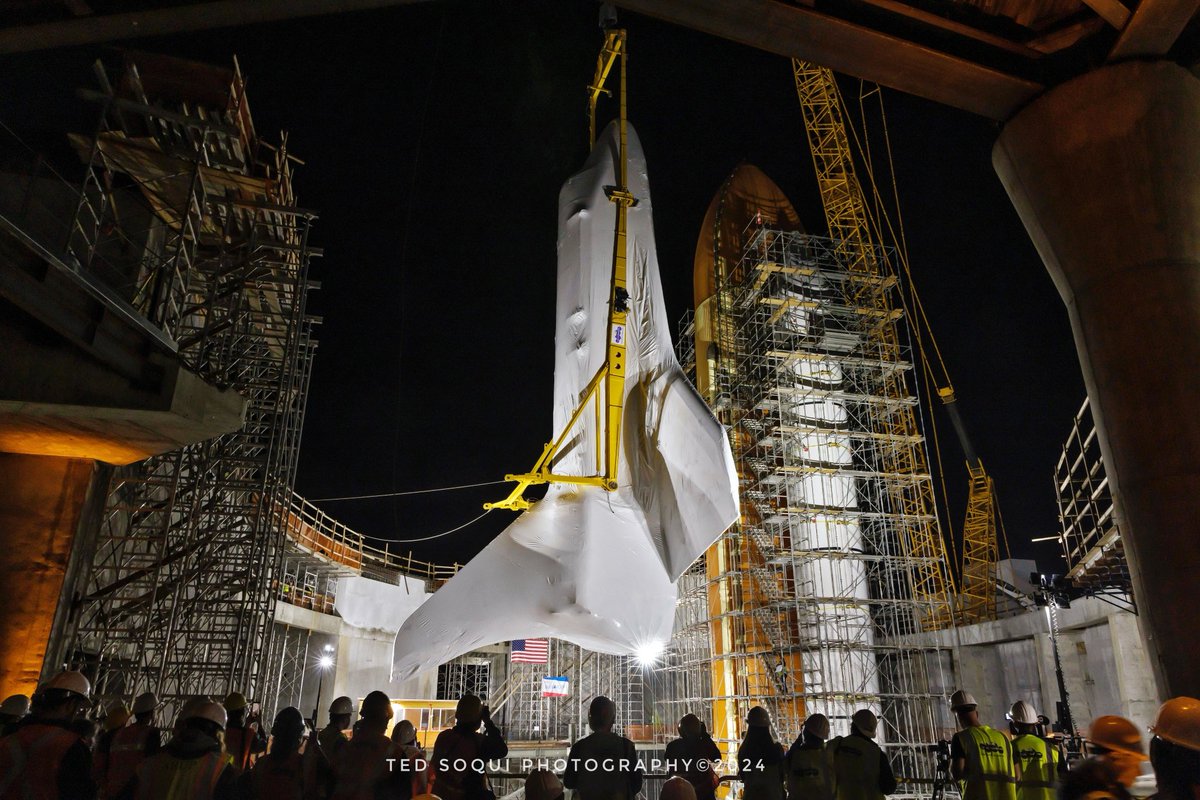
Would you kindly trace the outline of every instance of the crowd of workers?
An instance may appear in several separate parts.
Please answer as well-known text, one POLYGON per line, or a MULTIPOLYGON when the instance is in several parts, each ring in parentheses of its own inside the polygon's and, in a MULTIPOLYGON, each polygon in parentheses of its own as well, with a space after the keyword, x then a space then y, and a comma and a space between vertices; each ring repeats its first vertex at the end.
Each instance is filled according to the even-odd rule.
MULTIPOLYGON (((32 699, 14 695, 0 704, 0 800, 383 800, 496 800, 485 764, 506 757, 509 748, 480 698, 467 694, 457 703, 454 727, 439 733, 427 759, 411 720, 393 721, 393 705, 386 694, 374 690, 363 699, 357 713, 349 696, 332 701, 328 725, 310 737, 311 725, 294 706, 279 711, 267 732, 244 694, 232 692, 222 702, 199 696, 184 703, 168 733, 155 726, 159 702, 153 693, 109 705, 102 720, 89 719, 91 687, 83 673, 66 670, 43 684, 32 699)), ((1086 738, 1091 755, 1068 768, 1057 741, 1043 737, 1042 719, 1025 700, 1012 704, 1007 733, 981 723, 975 697, 960 689, 950 699, 960 729, 949 744, 944 764, 963 800, 1128 800, 1146 761, 1152 763, 1159 800, 1200 800, 1200 701, 1182 696, 1166 702, 1157 713, 1147 756, 1137 726, 1122 717, 1102 716, 1093 721, 1086 738)), ((826 715, 811 714, 790 749, 773 739, 768 711, 754 706, 746 718, 746 734, 737 751, 736 778, 742 785, 741 800, 881 800, 897 791, 898 782, 885 752, 876 742, 880 720, 869 708, 853 713, 850 735, 832 737, 826 715)), ((589 709, 590 734, 572 745, 561 777, 545 767, 533 770, 525 779, 524 800, 562 800, 569 789, 577 800, 635 800, 647 776, 633 741, 614 732, 616 705, 606 697, 596 697, 589 709)), ((667 744, 660 800, 716 800, 723 755, 697 716, 687 713, 679 722, 679 737, 667 744)))

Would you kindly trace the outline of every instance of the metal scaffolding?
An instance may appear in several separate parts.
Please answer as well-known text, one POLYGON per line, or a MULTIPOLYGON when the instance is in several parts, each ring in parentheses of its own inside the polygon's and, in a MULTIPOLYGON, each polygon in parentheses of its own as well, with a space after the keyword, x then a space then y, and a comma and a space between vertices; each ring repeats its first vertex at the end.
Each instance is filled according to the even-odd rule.
POLYGON ((1114 510, 1113 500, 1089 400, 1086 396, 1075 418, 1055 468, 1054 477, 1061 529, 1061 543, 1068 571, 1066 575, 1076 586, 1096 594, 1120 596, 1132 601, 1132 583, 1114 510))
POLYGON ((210 383, 236 392, 248 401, 242 430, 116 470, 111 482, 103 524, 90 552, 83 552, 74 608, 58 652, 66 659, 82 662, 94 674, 99 697, 127 697, 151 688, 170 706, 188 696, 240 690, 253 697, 279 676, 267 675, 276 598, 282 577, 283 538, 292 491, 313 354, 312 319, 306 312, 309 259, 319 253, 307 243, 314 214, 297 207, 292 189, 293 159, 285 144, 270 146, 256 135, 245 96, 245 82, 235 62, 232 70, 133 52, 114 73, 97 61, 98 91, 82 92, 102 107, 96 135, 70 137, 86 164, 86 174, 69 244, 82 269, 104 276, 173 342, 184 365, 210 383))
MULTIPOLYGON (((670 665, 683 692, 672 701, 683 711, 707 704, 730 719, 714 721, 713 731, 737 731, 749 708, 758 704, 770 709, 777 735, 788 743, 798 735, 806 714, 826 713, 836 735, 849 733, 849 717, 859 708, 872 708, 881 718, 880 740, 902 781, 900 795, 924 795, 934 772, 927 748, 941 736, 942 689, 930 685, 930 669, 943 656, 935 645, 915 644, 913 634, 941 625, 949 603, 944 590, 944 554, 927 543, 937 526, 918 405, 905 377, 912 367, 899 313, 889 300, 896 278, 854 268, 841 241, 771 228, 756 220, 745 232, 740 260, 718 279, 712 325, 716 347, 712 394, 717 414, 727 426, 740 473, 742 518, 705 556, 703 592, 685 580, 670 665)), ((727 754, 737 747, 731 736, 718 739, 727 754)), ((886 262, 882 252, 856 261, 886 262)), ((681 362, 696 355, 685 345, 681 362)))

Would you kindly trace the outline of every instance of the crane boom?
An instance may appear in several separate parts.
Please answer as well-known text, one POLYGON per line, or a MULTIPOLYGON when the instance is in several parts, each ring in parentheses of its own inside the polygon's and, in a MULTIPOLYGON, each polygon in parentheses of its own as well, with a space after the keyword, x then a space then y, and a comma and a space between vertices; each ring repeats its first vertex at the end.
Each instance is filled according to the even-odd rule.
MULTIPOLYGON (((871 224, 869 212, 854 165, 839 92, 832 71, 808 62, 792 59, 793 72, 830 237, 834 240, 837 252, 850 271, 862 279, 852 283, 855 303, 873 308, 884 319, 895 319, 899 313, 892 308, 887 290, 898 280, 882 259, 871 224)), ((914 598, 929 610, 929 618, 921 621, 926 630, 946 627, 954 619, 945 569, 945 546, 929 510, 935 506, 931 485, 919 481, 913 488, 891 487, 894 501, 911 524, 901 532, 904 547, 923 565, 913 588, 914 598)), ((914 448, 884 455, 887 471, 899 474, 921 474, 929 472, 922 448, 914 448)), ((917 436, 919 432, 912 408, 903 404, 889 419, 890 435, 917 436)), ((882 347, 899 354, 900 345, 894 325, 882 325, 879 332, 882 347)), ((906 390, 898 384, 904 380, 897 370, 884 379, 896 384, 887 391, 888 396, 902 396, 906 390)))

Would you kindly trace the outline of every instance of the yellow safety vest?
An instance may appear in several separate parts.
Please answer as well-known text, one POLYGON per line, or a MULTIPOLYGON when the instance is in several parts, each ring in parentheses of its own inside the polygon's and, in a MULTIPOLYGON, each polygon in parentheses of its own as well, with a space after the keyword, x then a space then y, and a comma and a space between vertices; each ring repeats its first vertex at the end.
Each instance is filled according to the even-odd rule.
POLYGON ((826 746, 831 752, 835 769, 836 800, 883 800, 884 796, 879 789, 881 749, 874 741, 861 736, 836 737, 826 746))
POLYGON ((1057 750, 1049 745, 1043 738, 1029 734, 1023 734, 1013 739, 1012 744, 1014 758, 1017 765, 1017 800, 1055 800, 1055 782, 1058 757, 1057 750))
POLYGON ((786 782, 788 797, 794 800, 834 800, 835 796, 833 759, 829 750, 823 747, 812 749, 794 749, 788 754, 786 782))
POLYGON ((1011 743, 1005 735, 987 726, 981 725, 968 728, 956 734, 962 744, 966 759, 965 779, 959 783, 963 800, 1016 800, 1016 783, 1011 743))
POLYGON ((211 800, 222 775, 229 766, 226 754, 219 752, 210 752, 196 758, 180 759, 164 751, 142 762, 137 771, 137 800, 211 800))

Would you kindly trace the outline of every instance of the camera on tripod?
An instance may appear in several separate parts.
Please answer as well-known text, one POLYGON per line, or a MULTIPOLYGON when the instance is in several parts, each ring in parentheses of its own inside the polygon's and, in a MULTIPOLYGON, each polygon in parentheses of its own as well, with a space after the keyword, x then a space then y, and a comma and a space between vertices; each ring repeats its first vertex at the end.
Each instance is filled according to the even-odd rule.
POLYGON ((926 749, 936 755, 936 768, 933 789, 930 800, 940 800, 944 797, 945 789, 950 780, 950 767, 951 749, 949 741, 942 740, 933 744, 927 745, 926 749))

